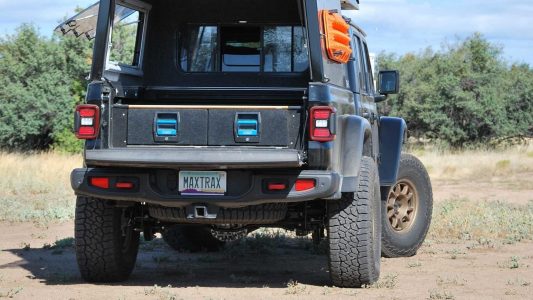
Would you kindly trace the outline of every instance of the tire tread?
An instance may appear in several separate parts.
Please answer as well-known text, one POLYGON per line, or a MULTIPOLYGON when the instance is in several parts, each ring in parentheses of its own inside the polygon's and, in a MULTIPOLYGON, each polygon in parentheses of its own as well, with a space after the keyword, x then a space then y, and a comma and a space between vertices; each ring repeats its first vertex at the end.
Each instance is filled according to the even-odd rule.
POLYGON ((357 192, 344 194, 341 200, 333 202, 328 206, 329 216, 328 236, 329 242, 329 262, 330 274, 333 284, 340 287, 358 287, 375 282, 379 277, 379 257, 375 257, 374 247, 379 247, 380 239, 374 240, 374 234, 380 235, 380 229, 377 233, 372 232, 373 222, 377 222, 374 230, 378 230, 380 221, 374 219, 381 214, 373 214, 372 202, 379 204, 379 192, 376 167, 374 161, 370 158, 365 157, 362 161, 359 179, 359 186, 357 192))
POLYGON ((128 278, 132 271, 134 266, 139 244, 139 235, 134 233, 133 236, 132 247, 126 255, 122 255, 122 246, 120 242, 120 221, 121 215, 120 211, 116 209, 104 200, 80 196, 77 199, 76 206, 75 229, 75 246, 77 261, 81 275, 86 281, 93 282, 115 282, 122 281, 128 278))

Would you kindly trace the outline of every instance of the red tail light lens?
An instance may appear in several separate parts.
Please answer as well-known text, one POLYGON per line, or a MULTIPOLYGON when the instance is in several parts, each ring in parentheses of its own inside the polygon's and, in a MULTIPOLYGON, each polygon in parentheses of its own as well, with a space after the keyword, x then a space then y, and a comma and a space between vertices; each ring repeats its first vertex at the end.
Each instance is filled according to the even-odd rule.
POLYGON ((109 189, 110 185, 109 182, 110 182, 109 178, 105 177, 91 177, 89 183, 90 181, 90 185, 96 187, 104 189, 109 189))
POLYGON ((78 138, 81 138, 90 136, 94 136, 95 132, 95 130, 93 127, 83 126, 84 127, 80 127, 80 128, 78 131, 78 138))
POLYGON ((314 189, 316 185, 316 181, 313 179, 298 179, 295 184, 295 190, 298 192, 306 191, 314 189))
POLYGON ((271 191, 282 191, 287 189, 287 184, 283 183, 269 183, 268 186, 268 190, 271 191))
POLYGON ((78 139, 87 139, 85 140, 95 139, 98 137, 100 125, 100 110, 98 106, 94 105, 79 105, 76 107, 75 118, 75 134, 78 139))
POLYGON ((115 186, 117 187, 115 188, 122 189, 130 189, 130 190, 134 188, 134 183, 130 182, 117 182, 115 186))
POLYGON ((313 141, 325 142, 334 141, 336 132, 335 127, 336 123, 335 114, 335 109, 331 107, 327 106, 315 106, 310 109, 310 139, 313 141))

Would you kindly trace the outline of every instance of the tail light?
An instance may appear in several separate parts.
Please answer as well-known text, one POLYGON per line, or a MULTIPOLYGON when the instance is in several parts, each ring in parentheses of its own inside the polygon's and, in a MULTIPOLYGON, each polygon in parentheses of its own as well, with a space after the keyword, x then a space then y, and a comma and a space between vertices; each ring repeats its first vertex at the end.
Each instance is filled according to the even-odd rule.
POLYGON ((120 181, 122 182, 117 182, 115 185, 116 188, 119 189, 131 190, 132 189, 136 186, 135 185, 133 182, 124 181, 120 181))
POLYGON ((283 191, 287 189, 287 184, 285 183, 280 183, 272 182, 268 184, 268 191, 283 191))
POLYGON ((110 179, 106 177, 91 177, 89 181, 91 186, 97 187, 103 189, 109 189, 110 187, 110 179))
POLYGON ((327 106, 315 106, 310 109, 310 138, 312 141, 327 142, 335 140, 336 130, 336 120, 335 109, 331 107, 327 106))
POLYGON ((315 188, 316 184, 316 181, 313 179, 298 179, 295 183, 295 190, 298 192, 307 191, 315 188))
POLYGON ((78 139, 84 139, 88 140, 97 138, 99 134, 100 122, 100 110, 98 106, 94 105, 79 105, 76 107, 75 118, 75 134, 78 139))

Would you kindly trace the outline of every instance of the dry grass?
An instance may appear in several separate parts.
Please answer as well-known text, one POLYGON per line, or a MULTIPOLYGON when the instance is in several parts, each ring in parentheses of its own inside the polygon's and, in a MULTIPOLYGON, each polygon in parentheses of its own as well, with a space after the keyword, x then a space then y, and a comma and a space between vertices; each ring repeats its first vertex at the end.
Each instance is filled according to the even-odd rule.
MULTIPOLYGON (((533 189, 533 141, 527 145, 517 146, 495 151, 481 150, 470 150, 459 152, 444 150, 419 149, 412 152, 422 160, 428 169, 431 178, 435 186, 455 182, 467 186, 471 184, 473 189, 488 186, 502 190, 502 194, 497 198, 501 201, 483 201, 479 199, 468 199, 463 196, 441 199, 435 205, 432 225, 429 235, 431 239, 463 240, 472 241, 476 247, 493 247, 499 243, 513 243, 523 240, 533 240, 533 196, 529 202, 521 202, 517 204, 505 194, 505 191, 522 191, 527 194, 533 189)), ((483 191, 478 194, 483 195, 483 191)))
MULTIPOLYGON (((82 165, 81 157, 54 153, 49 153, 30 155, 0 153, 0 193, 0 221, 43 221, 72 219, 74 212, 74 196, 70 186, 69 174, 71 170, 82 165)), ((449 199, 445 202, 436 204, 433 224, 430 234, 430 239, 457 239, 477 241, 481 245, 489 245, 496 241, 504 241, 515 242, 524 239, 533 239, 533 201, 526 205, 517 206, 502 202, 479 202, 466 199, 449 199)), ((462 153, 422 150, 415 151, 429 168, 433 180, 444 180, 493 181, 497 177, 509 179, 522 180, 523 186, 531 188, 533 169, 533 147, 529 145, 495 152, 481 151, 467 151, 462 153)), ((253 248, 259 252, 268 251, 276 247, 266 247, 264 242, 253 243, 263 239, 274 244, 285 238, 282 234, 274 237, 266 237, 259 235, 254 239, 247 242, 247 247, 253 248)))
POLYGON ((533 141, 529 145, 517 146, 501 150, 469 150, 460 152, 456 152, 448 150, 422 149, 415 149, 412 152, 421 159, 428 169, 432 180, 447 180, 454 181, 458 180, 481 181, 504 179, 508 178, 509 176, 514 177, 519 174, 528 174, 533 177, 533 141))
POLYGON ((296 281, 295 281, 292 280, 287 283, 287 288, 285 292, 286 295, 300 295, 309 294, 309 291, 307 291, 307 286, 301 284, 296 281))
POLYGON ((429 239, 442 240, 455 240, 470 241, 474 242, 474 246, 493 247, 495 242, 499 242, 512 244, 524 240, 533 240, 533 201, 530 201, 527 206, 517 205, 501 202, 493 202, 473 201, 465 199, 452 199, 437 204, 434 211, 432 224, 429 234, 429 239))
POLYGON ((82 165, 82 160, 80 156, 76 156, 53 153, 45 153, 32 155, 0 153, 0 198, 0 221, 60 220, 72 219, 74 210, 74 195, 70 186, 70 173, 73 169, 82 165))
POLYGON ((367 286, 365 286, 366 288, 381 289, 391 289, 395 288, 398 282, 398 274, 388 274, 386 275, 381 277, 379 281, 371 285, 367 286))

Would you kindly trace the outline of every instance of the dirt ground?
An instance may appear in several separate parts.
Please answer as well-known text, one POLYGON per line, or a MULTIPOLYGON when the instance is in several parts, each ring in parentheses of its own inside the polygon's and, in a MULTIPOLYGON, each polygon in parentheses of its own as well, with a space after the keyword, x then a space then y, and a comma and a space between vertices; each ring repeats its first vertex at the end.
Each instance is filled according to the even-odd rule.
MULTIPOLYGON (((0 297, 11 297, 19 299, 302 299, 342 299, 346 298, 381 299, 533 299, 533 241, 523 242, 514 245, 474 248, 465 243, 448 243, 428 241, 415 257, 399 259, 382 259, 382 280, 372 287, 361 289, 340 289, 329 286, 326 256, 313 249, 310 241, 288 241, 271 250, 246 248, 218 253, 187 254, 173 252, 160 240, 142 244, 136 269, 128 282, 115 285, 95 285, 82 282, 78 272, 72 247, 47 247, 59 240, 67 241, 73 236, 73 222, 61 224, 0 224, 3 228, 0 241, 0 297)), ((436 182, 435 187, 435 200, 440 201, 457 196, 465 196, 470 199, 485 200, 509 199, 512 203, 524 204, 533 199, 533 187, 509 193, 507 187, 498 187, 492 184, 476 185, 436 182)))

